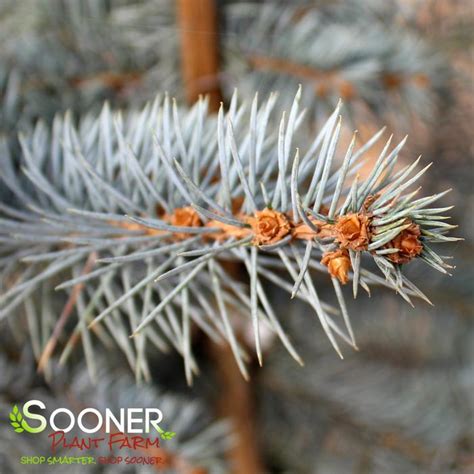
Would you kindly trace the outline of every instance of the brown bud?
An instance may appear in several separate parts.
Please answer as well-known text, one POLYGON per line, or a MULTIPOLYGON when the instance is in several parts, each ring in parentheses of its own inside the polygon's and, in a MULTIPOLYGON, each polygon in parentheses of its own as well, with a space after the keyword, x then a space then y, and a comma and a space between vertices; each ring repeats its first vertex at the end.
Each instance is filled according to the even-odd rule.
MULTIPOLYGON (((201 227, 202 223, 198 214, 194 208, 187 206, 189 207, 176 208, 173 213, 168 218, 171 225, 181 227, 201 227)), ((175 237, 179 239, 184 239, 190 236, 189 234, 183 233, 176 233, 175 237)))
POLYGON ((286 236, 290 231, 290 225, 286 216, 282 213, 265 208, 263 211, 256 211, 254 217, 249 217, 248 222, 251 226, 254 233, 253 243, 257 245, 269 245, 277 242, 286 236))
POLYGON ((387 255, 387 258, 393 262, 399 264, 407 263, 421 253, 423 249, 422 243, 420 242, 419 237, 421 234, 420 228, 417 224, 413 223, 408 228, 404 230, 385 246, 385 248, 395 248, 399 249, 399 252, 387 255))
POLYGON ((336 232, 336 238, 344 248, 349 248, 355 250, 366 250, 369 242, 368 217, 363 214, 348 214, 338 218, 335 228, 336 232))
POLYGON ((331 276, 336 277, 342 284, 346 284, 349 280, 348 275, 349 269, 351 268, 351 264, 347 249, 339 249, 332 252, 328 252, 323 255, 321 262, 324 265, 326 265, 331 276))

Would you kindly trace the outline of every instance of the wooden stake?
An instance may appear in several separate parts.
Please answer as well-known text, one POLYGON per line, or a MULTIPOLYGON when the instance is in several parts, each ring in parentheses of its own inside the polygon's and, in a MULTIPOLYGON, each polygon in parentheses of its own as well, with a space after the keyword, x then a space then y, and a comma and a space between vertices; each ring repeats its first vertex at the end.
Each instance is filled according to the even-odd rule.
POLYGON ((218 35, 216 2, 212 0, 178 0, 178 15, 181 38, 181 45, 182 73, 188 105, 194 103, 202 95, 209 95, 210 110, 214 112, 218 111, 222 98, 219 81, 219 40, 218 35))
POLYGON ((222 417, 230 419, 236 436, 235 445, 230 453, 229 459, 231 463, 232 474, 260 474, 264 472, 259 453, 259 441, 256 430, 254 401, 250 383, 245 381, 238 369, 234 356, 229 345, 219 345, 212 343, 210 349, 210 354, 215 363, 219 384, 218 412, 222 417))

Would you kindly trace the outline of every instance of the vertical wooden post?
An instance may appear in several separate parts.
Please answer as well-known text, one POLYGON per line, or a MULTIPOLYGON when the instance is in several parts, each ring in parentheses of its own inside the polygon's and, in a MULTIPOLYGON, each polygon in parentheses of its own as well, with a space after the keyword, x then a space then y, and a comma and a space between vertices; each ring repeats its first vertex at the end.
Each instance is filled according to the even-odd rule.
POLYGON ((184 82, 186 97, 188 104, 194 103, 200 95, 209 95, 211 111, 217 111, 222 100, 219 81, 219 43, 217 23, 217 13, 215 0, 178 0, 177 4, 181 41, 182 74, 184 82))
MULTIPOLYGON (((218 0, 177 0, 179 28, 180 26, 182 72, 187 102, 192 105, 200 95, 208 95, 210 109, 213 113, 218 111, 222 98, 219 80, 219 53, 218 22, 216 4, 218 0)), ((221 414, 232 421, 236 438, 236 444, 230 455, 233 474, 261 474, 263 470, 260 462, 254 426, 252 393, 248 384, 241 376, 229 346, 219 346, 211 344, 211 356, 215 363, 220 382, 218 408, 221 414)), ((226 269, 238 274, 240 270, 239 266, 226 269)))
POLYGON ((256 429, 255 411, 253 395, 249 382, 245 381, 238 369, 233 353, 228 344, 222 347, 212 342, 211 353, 215 363, 219 379, 219 394, 218 409, 222 416, 231 420, 234 433, 237 439, 230 455, 233 474, 262 474, 263 470, 259 452, 259 441, 256 429))

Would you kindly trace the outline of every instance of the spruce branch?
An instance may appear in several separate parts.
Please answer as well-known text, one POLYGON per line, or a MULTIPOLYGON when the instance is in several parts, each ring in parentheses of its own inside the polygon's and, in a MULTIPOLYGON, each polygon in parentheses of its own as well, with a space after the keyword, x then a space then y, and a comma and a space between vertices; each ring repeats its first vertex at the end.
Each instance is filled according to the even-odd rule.
MULTIPOLYGON (((342 357, 341 342, 357 348, 341 286, 353 279, 352 292, 357 297, 359 285, 368 292, 371 285, 383 285, 394 290, 411 305, 414 297, 429 300, 401 271, 414 258, 445 274, 452 269, 431 245, 459 240, 446 234, 456 226, 447 223, 446 208, 429 208, 447 192, 417 199, 412 189, 431 165, 417 171, 419 160, 400 169, 395 166, 406 139, 393 146, 389 138, 367 177, 361 178, 356 173, 363 155, 381 139, 382 131, 357 150, 354 138, 346 149, 340 145, 341 102, 311 143, 299 142, 297 131, 303 120, 299 105, 303 93, 299 89, 288 113, 275 122, 274 95, 262 103, 239 103, 236 92, 227 113, 222 107, 217 116, 207 116, 207 102, 203 99, 190 109, 180 108, 165 95, 136 112, 112 113, 107 104, 96 119, 89 116, 75 127, 70 116, 57 117, 50 132, 39 122, 33 133, 21 136, 22 157, 19 171, 8 153, 2 155, 3 182, 17 200, 1 204, 0 250, 5 288, 0 297, 0 319, 6 319, 26 304, 34 312, 32 300, 38 294, 50 301, 55 288, 70 293, 69 306, 76 305, 76 324, 61 356, 64 362, 79 334, 92 375, 95 371, 93 338, 85 327, 93 328, 100 340, 113 339, 126 356, 138 379, 149 377, 145 349, 150 343, 163 350, 173 347, 183 356, 188 383, 198 371, 191 343, 192 327, 197 326, 216 342, 228 340, 243 376, 247 378, 246 351, 237 340, 233 323, 235 317, 247 318, 253 326, 257 356, 262 362, 261 328, 274 332, 296 361, 301 361, 264 289, 267 280, 310 305, 335 350, 342 357), (333 281, 336 306, 322 301, 313 278, 315 270, 333 281), (248 274, 249 287, 235 281, 222 265, 227 261, 242 262, 248 274), (382 278, 368 269, 370 261, 380 270, 382 278), (94 265, 84 271, 84 264, 93 256, 94 265)), ((44 342, 34 342, 44 350, 44 342)))
MULTIPOLYGON (((326 113, 333 109, 340 96, 349 107, 349 117, 355 120, 369 111, 376 116, 396 121, 393 111, 406 111, 405 117, 417 116, 429 120, 448 81, 449 71, 441 56, 413 29, 401 28, 397 9, 388 2, 367 4, 356 1, 334 2, 304 0, 293 2, 267 2, 262 4, 253 2, 231 3, 225 9, 228 36, 224 37, 227 84, 238 84, 245 95, 256 90, 267 93, 277 89, 286 98, 300 82, 305 86, 304 102, 311 109, 323 108, 326 113)), ((325 116, 318 110, 314 110, 318 119, 325 116)))

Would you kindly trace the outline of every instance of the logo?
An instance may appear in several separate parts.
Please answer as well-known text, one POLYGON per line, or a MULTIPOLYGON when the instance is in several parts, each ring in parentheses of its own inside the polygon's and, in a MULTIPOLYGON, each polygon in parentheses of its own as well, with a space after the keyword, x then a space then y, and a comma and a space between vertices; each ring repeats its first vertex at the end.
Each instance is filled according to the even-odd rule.
POLYGON ((47 408, 41 400, 30 400, 24 404, 21 411, 15 403, 9 415, 11 425, 18 434, 25 431, 29 433, 41 433, 49 426, 53 431, 67 433, 71 431, 76 425, 83 433, 92 434, 99 432, 108 434, 118 432, 122 433, 147 434, 155 430, 163 440, 170 440, 177 434, 172 431, 164 431, 159 425, 163 418, 161 410, 154 408, 121 408, 117 416, 107 407, 104 414, 95 408, 84 408, 77 416, 70 410, 66 408, 57 408, 50 415, 48 420, 44 415, 31 412, 32 406, 43 410, 47 408), (67 420, 62 426, 57 418, 62 414, 67 420), (29 420, 35 421, 36 426, 30 426, 29 420), (89 420, 86 426, 85 418, 89 420))
POLYGON ((92 407, 83 408, 77 415, 67 408, 61 407, 49 412, 44 402, 40 400, 29 400, 21 406, 15 404, 9 414, 10 424, 16 433, 39 434, 49 429, 48 439, 50 439, 52 456, 42 453, 36 456, 20 456, 20 464, 121 464, 157 464, 164 463, 164 458, 156 455, 156 449, 161 447, 160 440, 172 440, 177 433, 162 428, 163 414, 158 408, 121 408, 117 411, 106 408, 102 411, 92 407), (111 455, 94 457, 95 449, 101 446, 108 448, 111 455), (72 453, 76 452, 78 455, 57 456, 55 452, 59 449, 72 453), (121 453, 137 451, 139 455, 112 454, 117 450, 121 453), (69 434, 73 429, 75 434, 79 430, 86 435, 81 436, 69 434), (91 455, 84 455, 84 451, 89 451, 91 455))

